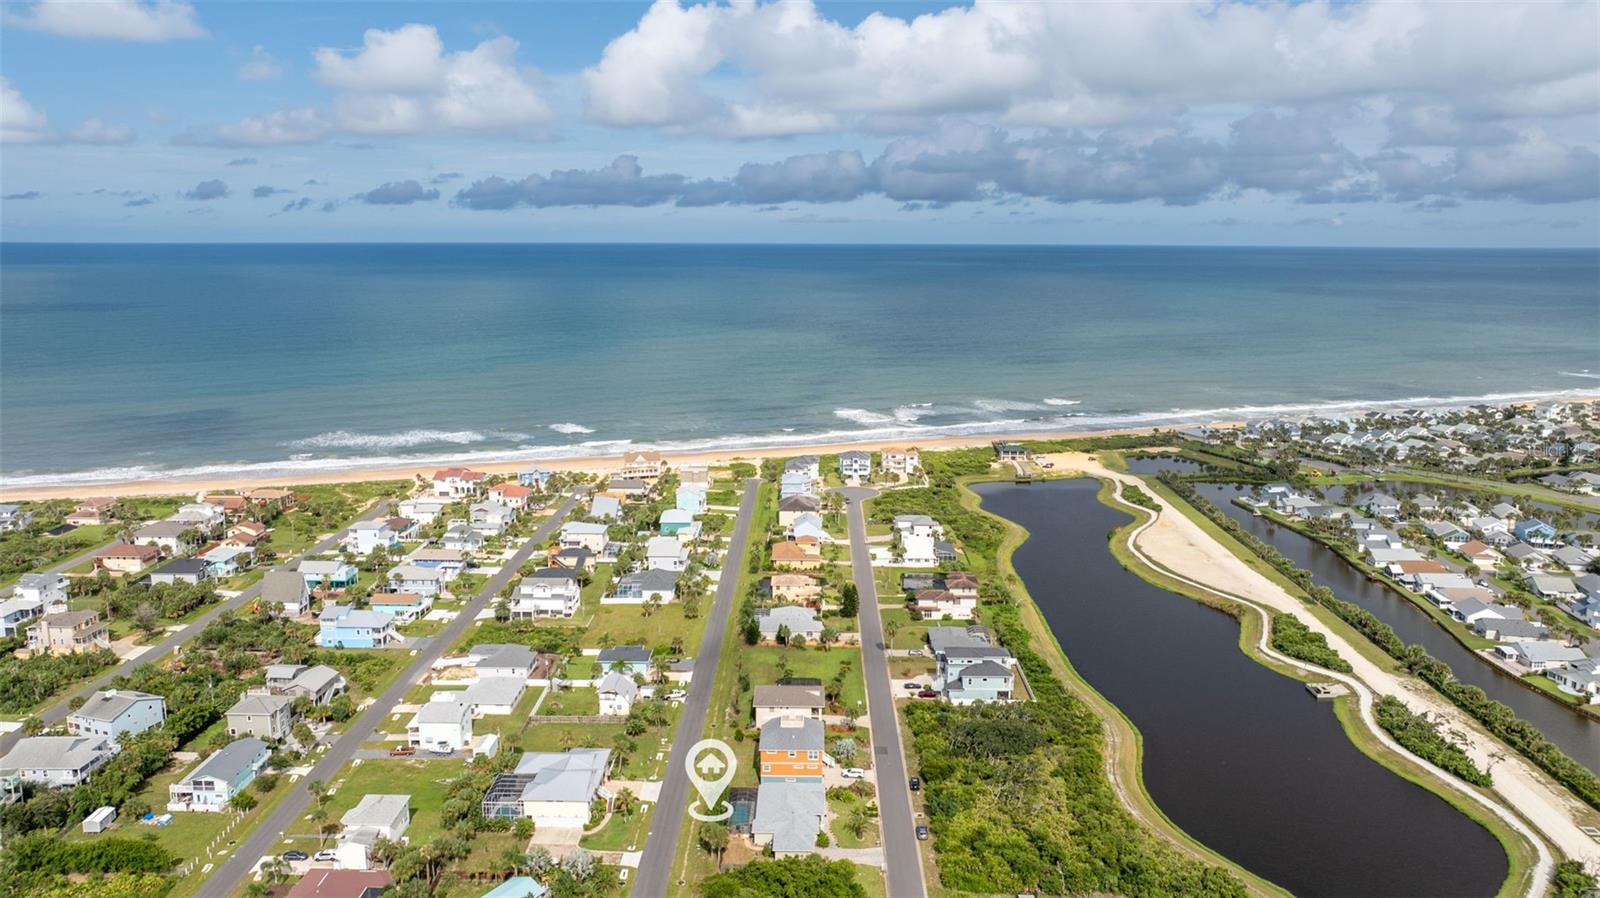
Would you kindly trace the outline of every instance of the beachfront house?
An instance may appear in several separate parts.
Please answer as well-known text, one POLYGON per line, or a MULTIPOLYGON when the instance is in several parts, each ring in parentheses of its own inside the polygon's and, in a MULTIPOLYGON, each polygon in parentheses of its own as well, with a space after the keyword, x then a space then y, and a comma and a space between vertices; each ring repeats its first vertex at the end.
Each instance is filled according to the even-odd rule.
POLYGON ((0 504, 0 532, 6 532, 23 529, 29 526, 34 518, 34 511, 26 510, 15 504, 6 504, 0 504))
POLYGON ((476 496, 481 492, 483 482, 488 476, 484 473, 461 467, 451 467, 435 471, 432 477, 433 492, 435 496, 457 499, 476 496))
POLYGON ((571 618, 580 607, 581 586, 573 570, 559 568, 543 568, 535 571, 521 581, 509 606, 513 620, 545 618, 571 618))
POLYGON ((255 738, 244 738, 230 743, 207 758, 191 771, 169 786, 169 798, 167 806, 168 811, 221 812, 227 808, 232 798, 242 792, 254 780, 269 758, 272 751, 266 742, 255 738))
POLYGON ((630 451, 624 453, 621 466, 617 474, 623 478, 656 479, 667 472, 668 465, 661 453, 654 451, 630 451))
POLYGON ((374 648, 386 646, 400 641, 393 617, 382 612, 331 603, 324 607, 319 617, 318 645, 325 648, 374 648))
POLYGON ((75 735, 92 735, 105 737, 116 743, 124 733, 136 735, 163 723, 167 715, 165 700, 163 696, 132 690, 109 689, 97 691, 67 717, 68 731, 75 735))
POLYGON ((531 467, 518 472, 518 483, 523 486, 531 488, 542 492, 548 488, 553 472, 535 467, 531 467))
POLYGON ((839 453, 839 473, 842 478, 849 480, 864 481, 871 478, 872 470, 871 453, 858 450, 852 450, 839 453))

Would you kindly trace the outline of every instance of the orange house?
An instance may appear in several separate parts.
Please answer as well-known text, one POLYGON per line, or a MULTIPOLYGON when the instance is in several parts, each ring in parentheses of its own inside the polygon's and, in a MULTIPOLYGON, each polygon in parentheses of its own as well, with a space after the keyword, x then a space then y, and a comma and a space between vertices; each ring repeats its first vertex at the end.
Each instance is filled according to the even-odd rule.
POLYGON ((761 726, 759 745, 760 778, 763 782, 776 781, 798 782, 805 781, 821 781, 823 773, 824 730, 820 720, 805 718, 773 718, 761 726))

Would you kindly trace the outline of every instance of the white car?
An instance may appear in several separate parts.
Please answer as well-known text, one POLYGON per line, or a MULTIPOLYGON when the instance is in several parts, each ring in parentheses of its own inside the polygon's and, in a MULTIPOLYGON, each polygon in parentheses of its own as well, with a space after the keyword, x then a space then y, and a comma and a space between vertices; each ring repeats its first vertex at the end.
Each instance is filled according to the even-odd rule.
POLYGON ((667 693, 666 698, 669 700, 681 700, 686 698, 687 694, 685 690, 673 690, 667 693))
POLYGON ((315 853, 313 860, 319 862, 332 861, 337 857, 333 849, 323 849, 315 853))
POLYGON ((853 768, 845 768, 841 771, 841 775, 845 778, 856 779, 861 779, 865 777, 865 773, 864 769, 851 767, 853 768))

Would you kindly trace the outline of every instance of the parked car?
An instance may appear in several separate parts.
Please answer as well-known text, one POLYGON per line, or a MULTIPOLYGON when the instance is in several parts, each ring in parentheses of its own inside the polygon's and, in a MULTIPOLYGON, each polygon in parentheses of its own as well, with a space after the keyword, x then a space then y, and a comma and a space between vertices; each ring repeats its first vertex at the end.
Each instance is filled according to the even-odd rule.
POLYGON ((674 689, 667 693, 666 698, 669 700, 681 700, 686 698, 687 694, 686 690, 674 689))
POLYGON ((929 828, 925 825, 918 825, 915 830, 917 840, 927 840, 929 837, 929 828))
POLYGON ((918 698, 937 698, 939 694, 937 691, 930 689, 924 689, 918 693, 918 698))
POLYGON ((908 653, 910 657, 921 657, 924 653, 922 649, 918 648, 910 649, 908 653))
POLYGON ((861 768, 850 767, 852 768, 845 768, 841 771, 841 775, 845 778, 860 779, 865 777, 865 771, 861 768))
POLYGON ((320 862, 331 861, 336 858, 336 852, 332 849, 321 849, 313 857, 314 860, 320 862))
POLYGON ((913 682, 906 682, 903 687, 908 690, 919 690, 922 688, 920 684, 913 682))
POLYGON ((416 749, 414 746, 407 745, 394 748, 390 750, 389 754, 394 757, 408 757, 416 755, 416 749))
POLYGON ((909 785, 910 791, 917 792, 915 791, 920 791, 921 785, 920 778, 914 776, 909 778, 909 785))
POLYGON ((309 859, 309 855, 305 852, 298 850, 290 850, 282 854, 281 858, 286 861, 304 861, 309 859))

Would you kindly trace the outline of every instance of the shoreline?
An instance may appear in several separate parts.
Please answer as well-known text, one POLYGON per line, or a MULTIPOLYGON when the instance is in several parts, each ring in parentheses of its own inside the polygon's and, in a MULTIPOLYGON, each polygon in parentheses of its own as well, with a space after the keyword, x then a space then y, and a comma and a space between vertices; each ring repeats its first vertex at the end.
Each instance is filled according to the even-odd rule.
MULTIPOLYGON (((0 488, 0 501, 28 501, 150 495, 172 495, 244 489, 381 480, 404 480, 427 475, 451 463, 422 463, 273 476, 229 478, 157 478, 110 482, 51 484, 43 487, 0 488)), ((1006 432, 935 437, 921 440, 880 439, 711 450, 660 451, 673 467, 689 464, 724 465, 734 461, 812 454, 831 454, 850 450, 881 451, 888 448, 915 448, 922 451, 983 447, 996 440, 1015 441, 1098 438, 1178 430, 1174 427, 1140 427, 1092 431, 1057 430, 1028 433, 1006 432)), ((489 474, 511 474, 533 465, 554 471, 580 471, 610 474, 621 468, 622 450, 616 452, 582 456, 548 458, 534 454, 515 460, 472 464, 468 467, 489 474)), ((1214 421, 1202 426, 1221 427, 1240 426, 1242 421, 1214 421)))

